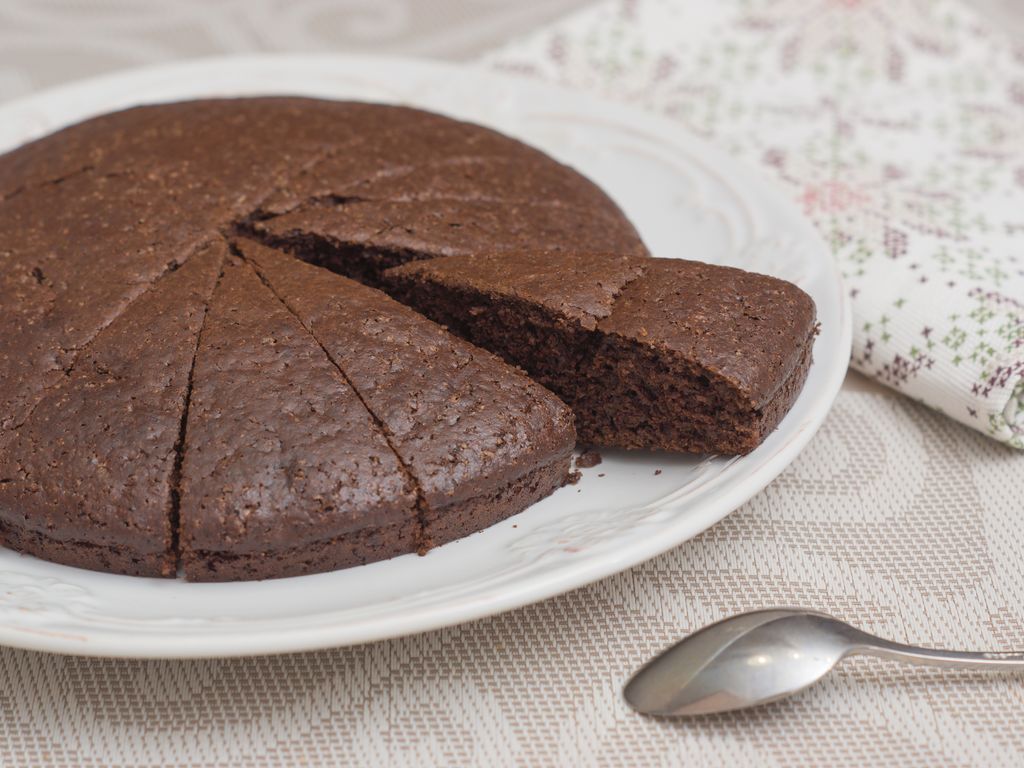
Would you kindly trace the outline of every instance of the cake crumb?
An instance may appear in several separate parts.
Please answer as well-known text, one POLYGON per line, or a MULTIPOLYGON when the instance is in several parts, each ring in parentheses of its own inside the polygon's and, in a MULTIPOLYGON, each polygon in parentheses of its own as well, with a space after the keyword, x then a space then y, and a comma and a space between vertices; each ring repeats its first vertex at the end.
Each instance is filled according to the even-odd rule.
POLYGON ((599 473, 598 475, 599 479, 601 477, 605 477, 605 473, 599 473))
POLYGON ((662 470, 660 469, 655 469, 654 474, 656 476, 662 474, 662 470))
POLYGON ((567 483, 572 485, 576 485, 582 477, 582 473, 576 470, 570 472, 568 478, 567 483))
POLYGON ((589 449, 583 452, 576 460, 576 468, 590 468, 599 465, 602 461, 602 456, 597 450, 589 449))

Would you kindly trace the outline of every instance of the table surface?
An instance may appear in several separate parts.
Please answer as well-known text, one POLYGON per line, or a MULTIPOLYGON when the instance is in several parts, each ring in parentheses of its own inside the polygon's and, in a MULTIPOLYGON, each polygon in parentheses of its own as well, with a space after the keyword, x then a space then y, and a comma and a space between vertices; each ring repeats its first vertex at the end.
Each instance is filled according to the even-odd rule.
MULTIPOLYGON (((777 764, 798 766, 879 764, 1012 765, 1024 762, 1024 687, 1022 677, 939 672, 854 659, 822 684, 793 699, 750 712, 675 722, 641 718, 624 707, 618 690, 635 666, 685 633, 731 613, 773 605, 799 605, 821 609, 898 640, 941 646, 1003 650, 1024 646, 1024 535, 1019 521, 1024 493, 1024 457, 851 373, 822 431, 790 469, 760 495, 699 538, 628 572, 526 609, 434 633, 341 650, 229 661, 160 662, 93 660, 0 649, 0 765, 167 765, 225 766, 378 764, 425 765, 777 764)), ((330 4, 307 0, 242 0, 112 3, 101 0, 0 0, 0 100, 118 68, 211 54, 273 50, 374 51, 467 60, 587 3, 583 0, 375 0, 330 4)), ((1014 29, 1011 0, 976 0, 1014 29)))

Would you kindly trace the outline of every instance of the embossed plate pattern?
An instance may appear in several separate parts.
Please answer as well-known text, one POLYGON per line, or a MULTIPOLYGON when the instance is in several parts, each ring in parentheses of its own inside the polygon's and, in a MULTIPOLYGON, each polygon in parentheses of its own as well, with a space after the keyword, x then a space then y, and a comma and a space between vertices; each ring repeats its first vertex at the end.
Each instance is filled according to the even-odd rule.
POLYGON ((754 454, 738 459, 606 452, 603 464, 583 471, 583 479, 497 526, 419 557, 412 555, 335 573, 257 583, 200 584, 105 575, 52 564, 0 549, 0 642, 25 648, 96 655, 151 657, 225 656, 293 651, 364 642, 446 626, 534 602, 630 567, 697 535, 765 486, 791 461, 820 425, 843 380, 850 349, 850 317, 836 269, 824 243, 782 192, 667 121, 548 86, 465 67, 390 59, 326 56, 263 56, 190 62, 106 77, 44 93, 0 108, 0 151, 90 116, 139 103, 207 96, 294 94, 411 104, 489 125, 538 146, 595 179, 624 207, 655 254, 732 264, 794 280, 815 298, 822 326, 809 379, 799 399, 778 430, 754 454))

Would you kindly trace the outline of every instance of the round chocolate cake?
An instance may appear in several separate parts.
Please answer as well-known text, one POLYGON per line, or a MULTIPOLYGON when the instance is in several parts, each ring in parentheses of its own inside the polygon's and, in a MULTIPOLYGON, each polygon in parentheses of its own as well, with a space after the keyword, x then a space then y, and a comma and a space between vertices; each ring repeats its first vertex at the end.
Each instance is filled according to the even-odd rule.
POLYGON ((258 579, 318 572, 430 549, 519 512, 567 481, 577 422, 589 441, 623 447, 746 452, 754 448, 785 414, 805 377, 815 328, 813 302, 789 283, 722 268, 650 259, 637 233, 612 201, 590 181, 532 148, 491 130, 408 108, 291 98, 201 101, 134 108, 71 127, 0 157, 0 544, 56 562, 117 573, 208 580, 258 579), (410 263, 436 263, 440 270, 409 272, 410 263))
POLYGON ((193 580, 253 579, 317 572, 424 550, 515 514, 566 481, 574 438, 571 412, 557 398, 512 367, 374 290, 383 269, 415 259, 514 248, 558 249, 590 243, 643 252, 637 233, 595 185, 536 150, 484 128, 402 107, 280 98, 207 101, 140 107, 73 126, 0 157, 0 534, 3 545, 54 561, 117 573, 173 577, 179 566, 193 580))

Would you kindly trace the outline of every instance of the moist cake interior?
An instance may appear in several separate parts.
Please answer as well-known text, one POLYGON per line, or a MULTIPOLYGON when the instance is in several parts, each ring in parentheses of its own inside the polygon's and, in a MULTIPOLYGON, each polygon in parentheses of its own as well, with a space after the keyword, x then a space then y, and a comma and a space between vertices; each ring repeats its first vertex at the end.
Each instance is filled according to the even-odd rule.
POLYGON ((358 243, 335 243, 310 232, 297 232, 280 235, 272 235, 256 222, 247 221, 238 223, 234 228, 236 239, 249 239, 271 248, 281 251, 309 264, 373 287, 383 288, 383 271, 413 260, 431 258, 430 254, 408 250, 372 248, 358 243))

